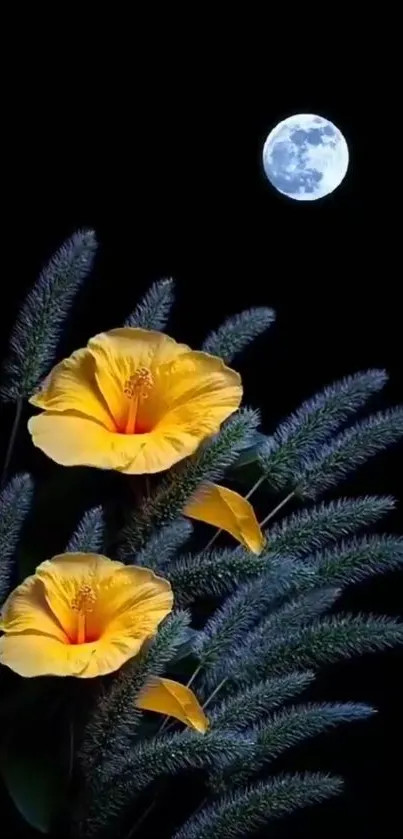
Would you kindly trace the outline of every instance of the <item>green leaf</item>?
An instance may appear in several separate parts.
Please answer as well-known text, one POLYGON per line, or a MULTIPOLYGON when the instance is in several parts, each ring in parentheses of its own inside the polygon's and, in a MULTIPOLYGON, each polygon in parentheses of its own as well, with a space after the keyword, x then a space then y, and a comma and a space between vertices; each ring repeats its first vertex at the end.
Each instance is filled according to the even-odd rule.
POLYGON ((71 768, 70 751, 70 733, 67 729, 66 719, 56 718, 46 696, 42 708, 38 713, 23 717, 19 716, 18 725, 14 726, 10 737, 0 753, 0 772, 7 790, 16 808, 29 825, 43 834, 48 834, 52 829, 65 801, 71 768))

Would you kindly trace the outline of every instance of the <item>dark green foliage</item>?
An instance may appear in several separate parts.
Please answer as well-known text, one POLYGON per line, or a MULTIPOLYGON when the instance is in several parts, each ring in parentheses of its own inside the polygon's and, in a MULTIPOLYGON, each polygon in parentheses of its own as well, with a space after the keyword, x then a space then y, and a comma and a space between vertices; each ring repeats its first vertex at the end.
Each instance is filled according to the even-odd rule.
POLYGON ((207 337, 202 347, 204 351, 222 358, 227 364, 257 337, 268 329, 275 320, 275 313, 272 309, 265 307, 255 307, 231 317, 207 337))
POLYGON ((341 724, 366 719, 376 712, 368 705, 356 703, 313 703, 288 708, 275 714, 268 720, 248 730, 256 745, 248 754, 243 755, 241 760, 233 760, 220 771, 212 773, 210 782, 213 790, 222 792, 247 782, 266 765, 270 763, 287 750, 307 739, 318 735, 329 729, 341 724))
MULTIPOLYGON (((61 808, 66 804, 67 793, 71 777, 71 720, 66 713, 55 690, 49 690, 43 685, 44 679, 30 679, 25 694, 25 701, 8 720, 2 719, 2 733, 0 755, 0 772, 1 782, 21 816, 36 832, 26 834, 21 825, 18 836, 35 836, 51 833, 61 808)), ((1 833, 2 837, 9 836, 9 820, 5 819, 1 833)))
POLYGON ((144 546, 144 547, 135 553, 124 554, 128 547, 127 543, 122 545, 120 552, 120 557, 125 559, 126 564, 130 563, 158 570, 165 569, 173 556, 178 552, 191 536, 193 529, 191 522, 184 518, 178 518, 178 519, 154 532, 144 546))
POLYGON ((221 668, 217 678, 226 677, 236 685, 253 681, 260 678, 285 674, 290 669, 302 669, 335 662, 367 653, 379 651, 403 643, 403 623, 384 616, 342 614, 324 618, 310 625, 280 634, 275 637, 263 638, 258 646, 250 647, 256 640, 256 635, 245 634, 243 648, 239 647, 231 662, 221 662, 221 668))
POLYGON ((122 762, 114 767, 100 789, 96 801, 86 814, 85 821, 80 824, 79 835, 86 837, 114 837, 127 807, 132 806, 137 795, 157 779, 197 770, 218 768, 248 752, 252 746, 249 738, 244 738, 240 735, 235 736, 229 732, 209 731, 202 735, 196 732, 187 730, 183 732, 167 734, 138 742, 122 756, 122 762))
POLYGON ((317 395, 303 403, 299 409, 289 418, 283 422, 267 442, 266 447, 260 450, 258 455, 262 469, 270 485, 279 490, 295 484, 294 475, 306 458, 314 455, 318 446, 326 441, 352 415, 365 405, 370 396, 384 386, 387 380, 387 376, 384 370, 369 370, 345 378, 330 385, 317 395))
POLYGON ((168 320, 174 300, 174 284, 172 279, 165 278, 154 283, 132 313, 125 322, 125 326, 136 327, 160 331, 164 329, 168 320))
POLYGON ((294 476, 294 485, 297 495, 301 497, 314 498, 328 489, 338 484, 348 475, 369 459, 398 441, 403 435, 403 408, 396 408, 375 414, 358 423, 334 438, 317 451, 315 455, 309 459, 296 470, 294 476))
POLYGON ((15 553, 19 541, 23 524, 31 505, 34 488, 33 481, 29 474, 17 474, 6 486, 0 496, 0 603, 1 605, 9 593, 14 568, 15 553))
POLYGON ((235 693, 216 703, 214 707, 208 712, 212 726, 220 729, 229 728, 234 731, 241 731, 253 725, 266 718, 270 712, 280 707, 288 700, 303 692, 313 681, 315 677, 313 671, 292 671, 284 676, 258 682, 235 693))
POLYGON ((102 507, 100 506, 87 511, 84 515, 75 532, 71 538, 66 548, 66 552, 92 552, 97 553, 102 551, 105 533, 105 524, 102 507))
POLYGON ((388 496, 383 497, 369 496, 355 499, 344 498, 327 503, 323 502, 316 506, 301 510, 282 520, 271 525, 268 532, 268 546, 272 554, 279 555, 287 554, 296 557, 306 556, 313 551, 323 547, 329 542, 333 542, 374 523, 394 509, 396 503, 394 499, 388 496))
POLYGON ((343 784, 341 779, 320 773, 305 773, 307 774, 284 775, 232 793, 205 807, 190 818, 182 828, 174 835, 173 839, 244 839, 251 833, 273 819, 284 817, 303 807, 318 803, 341 792, 343 784))
POLYGON ((126 527, 122 535, 121 550, 123 555, 134 552, 143 546, 154 530, 176 519, 182 512, 187 502, 204 483, 221 479, 226 470, 236 459, 239 453, 251 438, 259 422, 259 416, 256 411, 245 408, 239 411, 224 424, 219 433, 193 455, 173 468, 163 479, 152 497, 145 500, 126 527))
POLYGON ((36 284, 29 293, 20 311, 10 339, 9 354, 4 369, 4 382, 1 392, 2 401, 10 402, 30 397, 42 379, 54 362, 57 345, 61 336, 62 328, 69 313, 75 295, 83 281, 91 270, 97 246, 94 232, 90 230, 78 231, 65 242, 41 272, 36 284))

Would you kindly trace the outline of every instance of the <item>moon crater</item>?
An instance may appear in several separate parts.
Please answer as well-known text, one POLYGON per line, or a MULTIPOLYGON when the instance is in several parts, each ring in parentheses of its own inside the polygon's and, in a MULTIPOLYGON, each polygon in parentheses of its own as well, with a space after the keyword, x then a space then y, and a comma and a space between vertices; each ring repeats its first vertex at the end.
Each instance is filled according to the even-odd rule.
POLYGON ((263 164, 266 176, 272 185, 281 193, 295 200, 315 200, 331 193, 339 186, 346 174, 349 162, 349 153, 346 141, 339 129, 331 122, 323 117, 311 114, 300 114, 289 117, 281 122, 269 133, 263 149, 263 164))

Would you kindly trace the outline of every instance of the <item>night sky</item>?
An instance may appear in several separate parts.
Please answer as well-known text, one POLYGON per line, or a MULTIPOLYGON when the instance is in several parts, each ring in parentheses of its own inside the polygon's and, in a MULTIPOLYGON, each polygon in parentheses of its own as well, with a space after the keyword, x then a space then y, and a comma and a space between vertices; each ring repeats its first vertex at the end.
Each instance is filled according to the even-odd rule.
MULTIPOLYGON (((6 185, 7 233, 3 245, 10 266, 3 273, 1 353, 5 352, 7 335, 24 294, 53 250, 77 228, 91 226, 97 231, 100 247, 96 268, 75 311, 72 327, 61 348, 70 353, 97 331, 120 325, 150 282, 172 275, 177 283, 177 305, 168 331, 176 338, 198 348, 206 333, 229 315, 251 306, 267 305, 277 309, 276 325, 244 354, 238 366, 244 380, 245 402, 262 408, 264 429, 268 433, 303 400, 336 378, 371 367, 387 368, 391 381, 376 401, 376 409, 403 403, 403 382, 399 255, 392 228, 392 182, 374 169, 372 137, 368 131, 368 102, 350 80, 317 85, 310 74, 276 85, 272 69, 250 67, 245 74, 237 62, 231 70, 224 61, 215 74, 207 65, 192 74, 186 61, 174 66, 153 54, 146 62, 109 75, 109 64, 99 71, 90 66, 86 77, 67 73, 50 93, 51 62, 43 65, 34 80, 26 78, 6 131, 8 180, 6 185), (260 153, 268 133, 279 120, 298 112, 312 112, 331 119, 345 135, 350 151, 350 167, 344 182, 334 194, 316 202, 295 202, 275 192, 264 176, 260 153)), ((280 768, 308 768, 339 772, 346 777, 346 796, 262 832, 260 837, 353 836, 357 839, 397 839, 401 808, 397 740, 401 736, 402 654, 396 651, 328 669, 317 689, 316 698, 364 701, 380 708, 375 720, 344 727, 293 752, 280 768)), ((375 460, 339 489, 339 494, 391 493, 401 502, 383 528, 403 535, 403 451, 401 446, 375 460)), ((403 575, 397 573, 348 590, 340 603, 348 610, 402 615, 403 575)), ((24 440, 15 456, 13 472, 22 466, 41 470, 41 456, 24 440)), ((391 137, 377 136, 377 155, 386 161, 391 137)), ((12 417, 8 408, 1 413, 2 451, 12 417)))

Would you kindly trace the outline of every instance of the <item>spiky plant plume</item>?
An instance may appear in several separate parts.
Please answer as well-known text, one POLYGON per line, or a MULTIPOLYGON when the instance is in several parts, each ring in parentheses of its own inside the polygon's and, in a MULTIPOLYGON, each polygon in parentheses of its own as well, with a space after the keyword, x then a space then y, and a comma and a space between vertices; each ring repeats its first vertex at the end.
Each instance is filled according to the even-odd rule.
MULTIPOLYGON (((345 613, 337 605, 345 586, 398 569, 403 563, 403 539, 378 532, 380 523, 396 505, 391 496, 325 498, 327 490, 341 484, 349 473, 403 438, 403 408, 397 407, 371 413, 369 402, 388 380, 384 370, 361 371, 325 387, 268 436, 260 426, 259 406, 241 408, 214 437, 151 486, 112 538, 106 527, 107 507, 83 505, 83 516, 63 550, 97 552, 156 570, 170 581, 175 595, 175 609, 140 655, 111 676, 97 679, 93 690, 66 692, 69 723, 59 753, 67 750, 68 784, 64 772, 61 798, 55 761, 44 771, 41 759, 8 750, 9 761, 0 763, 5 784, 20 813, 41 832, 85 839, 148 837, 162 805, 172 801, 171 839, 246 839, 262 826, 342 792, 342 779, 328 775, 326 765, 311 773, 277 774, 275 760, 292 747, 335 726, 362 721, 371 737, 370 719, 375 710, 363 702, 312 702, 307 694, 321 666, 367 653, 376 653, 403 642, 403 624, 389 616, 345 613), (207 550, 204 533, 184 519, 185 504, 209 481, 231 481, 245 462, 245 452, 260 476, 254 486, 246 485, 250 500, 266 498, 266 546, 259 555, 215 541, 207 550), (139 710, 134 702, 151 674, 174 675, 193 686, 209 717, 209 730, 203 735, 139 710), (176 795, 175 778, 199 779, 200 796, 193 811, 176 795), (27 766, 35 768, 27 795, 27 766), (377 533, 366 532, 376 524, 377 533)), ((23 307, 12 335, 2 396, 10 401, 28 398, 53 361, 62 319, 92 261, 95 244, 93 233, 79 233, 61 248, 44 272, 23 307)), ((33 492, 33 479, 25 474, 12 477, 0 496, 0 595, 3 601, 18 574, 20 537, 33 492)), ((256 308, 234 316, 205 339, 203 349, 230 362, 275 320, 272 309, 256 308)), ((128 326, 164 330, 174 298, 172 280, 156 282, 126 321, 128 326)), ((11 696, 12 713, 32 708, 25 695, 18 706, 18 691, 11 696)), ((59 735, 52 722, 53 740, 59 735)))

